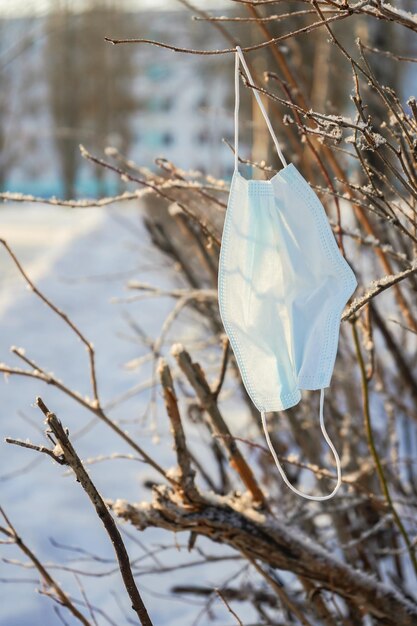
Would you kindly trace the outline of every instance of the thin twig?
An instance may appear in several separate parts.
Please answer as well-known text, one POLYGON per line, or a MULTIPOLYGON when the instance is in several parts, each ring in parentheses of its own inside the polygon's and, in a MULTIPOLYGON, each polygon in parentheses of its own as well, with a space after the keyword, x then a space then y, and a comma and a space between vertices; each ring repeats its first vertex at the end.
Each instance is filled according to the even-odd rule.
POLYGON ((342 316, 342 321, 346 321, 353 318, 356 313, 373 299, 381 293, 405 279, 417 273, 417 261, 411 267, 397 274, 389 276, 385 276, 378 280, 373 282, 363 296, 354 300, 350 306, 345 311, 342 316))
POLYGON ((303 626, 312 626, 311 622, 307 619, 301 611, 288 596, 281 585, 279 585, 275 579, 261 567, 258 564, 251 556, 244 551, 242 551, 243 554, 256 570, 268 583, 278 596, 282 602, 297 618, 303 626))
MULTIPOLYGON (((235 53, 236 49, 235 47, 213 50, 204 50, 185 48, 157 41, 144 38, 138 38, 120 39, 105 37, 104 40, 114 45, 123 44, 136 44, 143 43, 167 49, 176 52, 197 55, 208 56, 230 54, 235 53)), ((288 33, 261 43, 250 46, 242 47, 242 52, 249 52, 265 48, 286 40, 301 34, 309 33, 323 26, 323 21, 318 21, 288 33)), ((344 19, 350 16, 350 12, 345 11, 327 19, 326 22, 332 22, 344 19)), ((368 0, 363 0, 364 5, 368 0)))
POLYGON ((82 342, 85 346, 88 352, 90 368, 90 375, 94 399, 96 408, 100 407, 98 392, 95 359, 95 353, 93 345, 84 335, 66 313, 60 309, 37 288, 24 269, 14 253, 8 244, 4 239, 0 239, 0 244, 2 244, 15 264, 17 268, 29 287, 41 301, 45 304, 56 314, 62 319, 82 342))
POLYGON ((179 482, 182 495, 193 502, 197 502, 201 499, 195 486, 194 479, 195 473, 191 466, 191 458, 188 452, 187 444, 175 393, 172 376, 168 365, 164 359, 160 359, 158 367, 158 371, 163 391, 167 411, 171 424, 171 428, 180 474, 179 482))
POLYGON ((6 522, 7 527, 0 527, 0 533, 8 536, 29 559, 33 565, 38 571, 46 586, 51 589, 61 604, 66 607, 79 622, 85 626, 92 626, 90 621, 88 621, 76 607, 68 595, 64 592, 59 584, 55 581, 41 562, 30 548, 26 544, 22 538, 18 533, 3 509, 0 506, 0 512, 6 522))
POLYGON ((225 334, 222 339, 222 345, 223 349, 222 352, 221 367, 218 381, 215 385, 213 391, 213 397, 217 400, 220 394, 225 379, 227 368, 230 352, 230 343, 228 338, 225 334))
POLYGON ((365 422, 365 426, 369 448, 374 461, 381 488, 387 503, 387 507, 391 512, 397 526, 406 544, 415 575, 417 576, 417 560, 415 552, 415 547, 410 539, 403 523, 392 500, 390 492, 375 443, 371 421, 368 381, 366 371, 366 367, 364 362, 360 345, 359 337, 355 322, 352 322, 352 328, 354 341, 358 363, 360 368, 362 385, 363 407, 365 422))
POLYGON ((128 554, 122 538, 114 520, 103 500, 89 476, 70 441, 68 434, 64 429, 55 414, 51 413, 43 402, 41 398, 37 398, 36 403, 46 417, 46 422, 59 444, 66 463, 70 466, 79 482, 93 505, 109 536, 114 548, 125 587, 132 603, 132 607, 137 614, 142 626, 152 626, 152 622, 149 616, 136 585, 131 568, 128 554))
POLYGON ((236 613, 231 607, 220 589, 216 588, 215 591, 219 598, 220 598, 230 614, 234 617, 236 621, 239 626, 244 626, 243 623, 239 617, 236 613))
POLYGON ((25 202, 38 203, 47 205, 68 207, 73 208, 93 208, 105 206, 124 201, 138 199, 138 192, 125 192, 119 195, 111 197, 89 199, 73 200, 67 200, 60 198, 44 198, 28 194, 24 194, 13 192, 0 192, 0 200, 7 202, 25 202))
POLYGON ((202 220, 185 205, 169 195, 159 186, 145 179, 141 179, 102 159, 93 155, 86 150, 84 146, 80 145, 80 150, 83 157, 92 162, 118 174, 122 180, 134 182, 140 185, 148 188, 152 190, 164 199, 174 203, 191 219, 199 226, 206 236, 220 246, 220 241, 218 238, 202 220))
POLYGON ((212 430, 214 434, 226 436, 222 440, 229 456, 229 461, 231 465, 237 472, 256 503, 267 506, 266 499, 253 474, 251 469, 241 453, 235 441, 229 437, 230 433, 229 429, 218 407, 216 399, 207 381, 203 371, 198 363, 193 363, 190 356, 181 344, 175 344, 172 348, 172 353, 197 395, 202 407, 206 410, 209 417, 212 430))

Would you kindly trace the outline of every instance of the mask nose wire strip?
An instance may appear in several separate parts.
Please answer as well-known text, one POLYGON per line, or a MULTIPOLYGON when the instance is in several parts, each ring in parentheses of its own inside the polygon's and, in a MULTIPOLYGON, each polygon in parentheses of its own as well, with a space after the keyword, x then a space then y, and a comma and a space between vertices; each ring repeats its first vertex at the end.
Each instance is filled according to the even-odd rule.
POLYGON ((276 465, 286 485, 297 495, 309 500, 316 501, 323 501, 331 499, 337 492, 341 484, 341 465, 339 456, 325 428, 323 413, 324 399, 324 390, 322 387, 320 394, 320 427, 324 438, 334 456, 337 470, 337 484, 330 494, 323 496, 314 496, 301 492, 290 483, 279 460, 270 438, 266 422, 266 412, 261 412, 262 424, 267 443, 276 465))
MULTIPOLYGON (((253 88, 251 88, 267 125, 281 161, 284 167, 288 166, 286 160, 281 150, 279 142, 276 136, 269 118, 260 96, 257 90, 253 88)), ((240 60, 251 85, 255 85, 249 69, 247 65, 240 46, 236 46, 235 84, 236 96, 239 92, 238 58, 240 60)), ((235 126, 237 123, 236 107, 235 109, 235 126)), ((236 154, 236 148, 235 151, 235 168, 237 159, 236 154)), ((236 126, 235 128, 235 143, 236 141, 236 126)))

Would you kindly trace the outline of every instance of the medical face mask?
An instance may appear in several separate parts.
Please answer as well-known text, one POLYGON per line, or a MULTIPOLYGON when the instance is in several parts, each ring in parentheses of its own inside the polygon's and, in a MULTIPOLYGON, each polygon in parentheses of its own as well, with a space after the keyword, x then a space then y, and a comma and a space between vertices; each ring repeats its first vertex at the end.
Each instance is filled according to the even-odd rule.
POLYGON ((286 163, 268 116, 257 91, 253 91, 284 167, 269 180, 247 180, 238 171, 238 161, 239 61, 252 85, 252 78, 240 48, 237 47, 235 62, 235 166, 225 220, 220 253, 218 287, 220 313, 247 392, 260 413, 267 442, 283 480, 297 494, 311 500, 326 500, 334 496, 341 483, 340 459, 326 431, 323 416, 324 390, 330 383, 337 351, 341 313, 357 284, 355 276, 339 250, 320 200, 293 164, 286 163), (301 390, 320 390, 320 425, 323 435, 335 458, 337 470, 337 483, 331 494, 323 496, 312 496, 302 493, 289 482, 270 440, 266 422, 266 412, 285 410, 297 404, 301 398, 301 390))

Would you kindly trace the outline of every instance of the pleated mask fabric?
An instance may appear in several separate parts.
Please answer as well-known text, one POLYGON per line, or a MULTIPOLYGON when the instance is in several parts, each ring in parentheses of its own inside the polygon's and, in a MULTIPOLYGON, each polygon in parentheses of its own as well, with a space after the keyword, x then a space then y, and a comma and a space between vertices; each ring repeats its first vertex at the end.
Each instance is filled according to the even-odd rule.
POLYGON ((219 265, 218 291, 220 313, 248 394, 261 415, 266 438, 278 468, 286 484, 299 495, 312 500, 325 500, 333 497, 341 483, 340 459, 324 427, 323 409, 324 389, 330 385, 338 347, 341 313, 357 285, 355 275, 339 250, 322 204, 310 186, 293 164, 287 164, 257 90, 253 90, 284 167, 269 180, 247 180, 238 171, 239 66, 241 62, 251 85, 252 79, 241 50, 237 46, 235 66, 235 166, 223 231, 219 265), (266 423, 266 412, 289 409, 300 401, 302 390, 320 390, 320 424, 323 435, 335 457, 338 481, 333 493, 323 496, 310 496, 290 485, 272 445, 266 423))

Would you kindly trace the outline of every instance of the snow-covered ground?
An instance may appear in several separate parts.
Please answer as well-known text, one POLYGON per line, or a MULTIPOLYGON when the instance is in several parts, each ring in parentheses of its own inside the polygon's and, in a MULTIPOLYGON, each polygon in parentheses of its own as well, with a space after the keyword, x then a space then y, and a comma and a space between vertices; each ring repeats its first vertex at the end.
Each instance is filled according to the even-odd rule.
MULTIPOLYGON (((99 388, 105 404, 149 377, 149 363, 139 369, 127 370, 123 365, 147 353, 123 315, 128 313, 144 332, 154 338, 173 303, 168 300, 147 300, 129 305, 113 301, 132 295, 124 288, 128 279, 133 278, 164 287, 182 284, 170 262, 151 246, 137 207, 118 206, 111 209, 66 210, 43 206, 3 205, 0 214, 0 233, 13 248, 31 277, 47 296, 67 312, 96 347, 99 388)), ((99 572, 114 569, 113 554, 108 538, 79 485, 46 457, 1 442, 0 484, 2 505, 28 544, 43 561, 62 563, 79 555, 54 546, 51 541, 82 548, 110 561, 103 563, 77 563, 78 569, 99 572)), ((88 364, 84 348, 60 319, 55 316, 28 290, 5 251, 0 248, 0 361, 25 367, 8 349, 13 345, 26 348, 26 355, 82 394, 89 395, 88 364)), ((39 381, 12 377, 0 381, 0 428, 2 437, 30 438, 33 442, 44 443, 42 415, 33 404, 38 394, 67 426, 83 459, 114 453, 131 453, 120 440, 74 401, 39 381)), ((201 609, 202 599, 167 598, 172 584, 187 582, 210 585, 219 584, 233 573, 239 562, 229 561, 211 569, 193 568, 173 577, 172 572, 142 577, 137 579, 156 625, 178 626, 193 622, 201 609)), ((50 599, 36 593, 39 578, 32 569, 25 570, 0 561, 0 626, 53 626, 60 622, 50 599)), ((123 420, 124 427, 165 467, 173 466, 174 461, 167 420, 162 410, 156 410, 159 444, 149 419, 142 419, 150 401, 147 390, 110 410, 112 418, 123 420)), ((90 472, 104 497, 147 501, 151 494, 143 482, 156 477, 148 467, 135 461, 117 459, 90 465, 90 472)), ((118 626, 128 623, 129 605, 116 568, 110 577, 83 579, 91 603, 106 612, 118 626)), ((170 549, 159 554, 157 559, 165 565, 193 560, 184 546, 188 537, 174 537, 152 529, 141 536, 130 527, 127 529, 144 544, 144 549, 125 537, 131 556, 142 558, 144 567, 153 562, 145 551, 154 549, 156 544, 171 543, 170 549)), ((73 574, 50 569, 52 573, 76 599, 82 598, 73 574)), ((1 557, 25 560, 13 547, 2 546, 1 557)), ((212 554, 220 554, 221 548, 199 540, 199 546, 212 554)), ((224 623, 228 622, 227 610, 216 601, 216 611, 224 623)), ((197 431, 188 434, 195 451, 200 445, 197 431)), ((97 614, 98 624, 111 623, 97 614)), ((186 325, 196 333, 194 323, 186 325)))

